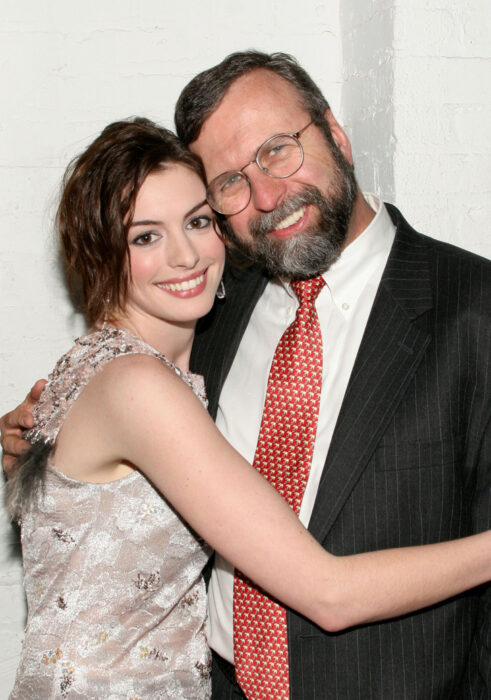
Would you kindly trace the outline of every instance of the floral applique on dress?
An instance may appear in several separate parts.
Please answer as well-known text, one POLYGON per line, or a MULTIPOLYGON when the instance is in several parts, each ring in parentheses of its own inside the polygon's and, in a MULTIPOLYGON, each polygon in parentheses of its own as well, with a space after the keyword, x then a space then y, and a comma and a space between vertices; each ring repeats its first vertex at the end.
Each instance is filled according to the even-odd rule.
MULTIPOLYGON (((210 697, 210 655, 205 636, 206 594, 201 572, 210 555, 210 549, 186 524, 138 470, 117 481, 103 484, 80 482, 70 478, 57 469, 50 449, 39 449, 36 459, 45 459, 41 498, 33 498, 22 513, 22 541, 26 591, 29 613, 20 666, 10 700, 25 700, 29 698, 60 698, 64 700, 114 698, 157 700, 166 698, 206 700, 210 697)), ((130 333, 109 328, 77 340, 74 347, 58 362, 35 412, 35 426, 28 437, 37 445, 53 446, 67 411, 91 378, 109 362, 131 353, 152 355, 174 370, 205 404, 203 378, 179 372, 171 362, 130 333)))

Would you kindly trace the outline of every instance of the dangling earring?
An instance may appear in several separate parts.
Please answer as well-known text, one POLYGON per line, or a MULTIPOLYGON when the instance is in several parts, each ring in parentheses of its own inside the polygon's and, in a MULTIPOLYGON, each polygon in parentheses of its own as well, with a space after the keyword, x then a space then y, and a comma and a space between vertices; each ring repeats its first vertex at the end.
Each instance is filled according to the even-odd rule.
POLYGON ((110 297, 106 297, 105 302, 105 308, 103 320, 102 329, 103 330, 107 328, 109 324, 109 313, 110 297))
POLYGON ((223 280, 223 278, 220 282, 220 283, 216 292, 216 297, 219 299, 224 299, 226 296, 225 288, 223 280))

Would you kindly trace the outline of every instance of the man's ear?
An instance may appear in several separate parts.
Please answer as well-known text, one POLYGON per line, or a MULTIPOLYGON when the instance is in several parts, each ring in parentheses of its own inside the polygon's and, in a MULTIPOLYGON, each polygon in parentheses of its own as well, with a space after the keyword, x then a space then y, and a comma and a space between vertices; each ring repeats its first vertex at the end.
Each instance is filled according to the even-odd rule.
POLYGON ((353 164, 353 159, 351 145, 349 139, 329 108, 325 110, 324 116, 328 123, 334 140, 343 155, 349 163, 353 164))

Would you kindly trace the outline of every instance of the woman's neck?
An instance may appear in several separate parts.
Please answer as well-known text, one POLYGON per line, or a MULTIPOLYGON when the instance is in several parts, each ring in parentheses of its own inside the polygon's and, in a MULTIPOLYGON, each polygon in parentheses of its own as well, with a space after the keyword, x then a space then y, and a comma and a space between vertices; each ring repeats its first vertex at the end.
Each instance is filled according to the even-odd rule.
POLYGON ((117 328, 126 329, 140 338, 177 365, 182 371, 189 372, 189 362, 193 340, 194 340, 195 322, 176 323, 156 318, 133 314, 129 311, 125 313, 116 314, 107 322, 117 328))

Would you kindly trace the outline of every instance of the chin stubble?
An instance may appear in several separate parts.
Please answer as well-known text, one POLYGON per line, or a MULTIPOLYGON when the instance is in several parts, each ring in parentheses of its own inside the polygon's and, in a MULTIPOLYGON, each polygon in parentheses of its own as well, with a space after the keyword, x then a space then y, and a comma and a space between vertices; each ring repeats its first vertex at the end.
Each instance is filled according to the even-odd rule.
POLYGON ((340 255, 347 237, 348 227, 356 195, 357 187, 353 168, 340 153, 335 153, 336 169, 336 176, 333 180, 331 193, 327 198, 313 185, 305 186, 302 191, 285 201, 276 210, 261 215, 252 222, 250 229, 252 240, 245 242, 238 238, 227 223, 227 235, 236 248, 253 261, 264 265, 271 275, 296 279, 307 279, 318 276, 327 270, 340 255), (301 207, 312 205, 311 213, 317 214, 316 221, 309 223, 307 230, 289 238, 280 240, 268 235, 273 230, 288 216, 298 211, 301 207))

